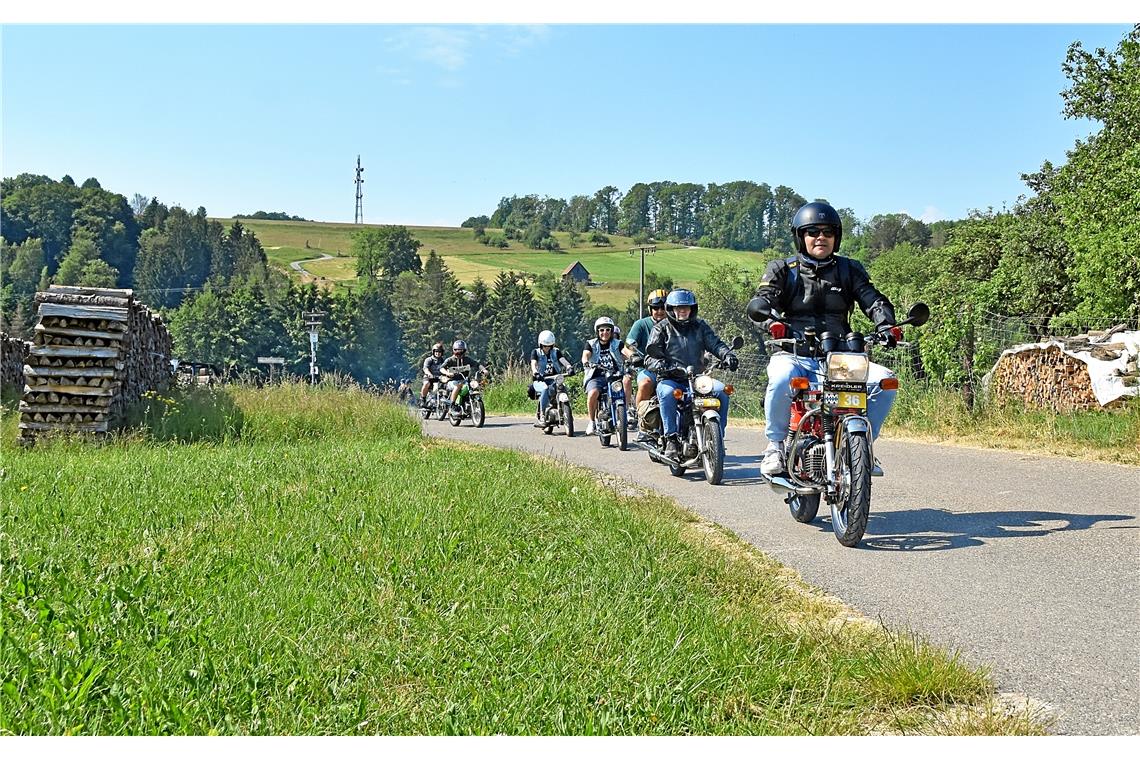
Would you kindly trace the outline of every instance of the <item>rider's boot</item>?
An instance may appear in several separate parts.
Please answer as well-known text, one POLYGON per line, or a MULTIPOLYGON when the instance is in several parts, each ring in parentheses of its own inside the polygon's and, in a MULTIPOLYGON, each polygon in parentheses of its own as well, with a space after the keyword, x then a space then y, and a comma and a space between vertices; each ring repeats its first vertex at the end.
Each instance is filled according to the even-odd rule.
POLYGON ((872 469, 871 474, 872 477, 881 477, 885 475, 885 473, 877 456, 874 460, 872 469))
POLYGON ((669 459, 680 460, 681 446, 678 435, 671 435, 667 437, 664 454, 669 459))
POLYGON ((785 471, 785 458, 782 445, 770 440, 768 446, 763 453, 760 468, 762 474, 769 477, 781 474, 785 471))

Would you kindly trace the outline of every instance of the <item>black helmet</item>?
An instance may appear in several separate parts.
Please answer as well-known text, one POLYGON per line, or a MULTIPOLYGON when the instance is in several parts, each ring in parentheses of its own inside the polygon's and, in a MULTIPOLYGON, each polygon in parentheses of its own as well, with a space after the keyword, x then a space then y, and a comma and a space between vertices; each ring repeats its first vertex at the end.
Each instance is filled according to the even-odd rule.
POLYGON ((467 344, 462 340, 455 340, 452 345, 452 352, 466 352, 467 348, 467 344))
POLYGON ((842 221, 837 211, 827 203, 817 201, 803 205, 796 213, 792 222, 792 228, 796 243, 796 248, 799 253, 806 253, 806 248, 803 241, 802 229, 813 225, 829 225, 834 227, 836 231, 834 253, 839 251, 842 237, 842 221))
POLYGON ((685 289, 677 289, 669 293, 666 299, 666 313, 669 320, 676 325, 685 325, 696 319, 698 307, 695 295, 691 290, 685 289), (675 310, 676 306, 691 306, 690 317, 686 320, 680 320, 676 317, 675 310))

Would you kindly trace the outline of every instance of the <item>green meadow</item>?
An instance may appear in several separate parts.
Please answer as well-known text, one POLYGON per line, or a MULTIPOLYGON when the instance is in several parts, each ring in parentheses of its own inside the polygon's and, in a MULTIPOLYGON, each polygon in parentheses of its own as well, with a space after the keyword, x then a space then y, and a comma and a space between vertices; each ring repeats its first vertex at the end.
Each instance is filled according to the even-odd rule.
MULTIPOLYGON (((422 243, 421 258, 434 249, 463 284, 468 285, 480 277, 491 284, 500 271, 560 274, 577 260, 590 272, 594 284, 588 290, 594 303, 623 308, 630 299, 637 297, 641 263, 641 254, 630 255, 630 251, 641 247, 626 236, 611 235, 611 245, 598 247, 584 241, 572 248, 568 232, 553 233, 564 249, 554 253, 524 248, 520 241, 511 241, 508 249, 490 248, 475 241, 472 229, 408 226, 410 233, 422 243)), ((242 219, 242 225, 257 233, 271 262, 294 277, 301 276, 288 266, 290 262, 316 258, 326 254, 336 258, 305 263, 304 269, 330 286, 348 284, 356 279, 355 258, 348 255, 351 248, 351 233, 360 226, 350 224, 256 220, 242 219)), ((686 248, 670 243, 657 244, 657 252, 645 256, 645 270, 672 277, 676 285, 693 287, 715 264, 732 263, 762 271, 765 261, 760 254, 726 249, 686 248)))
POLYGON ((425 438, 408 410, 352 387, 290 385, 153 393, 135 413, 131 431, 104 442, 62 439, 18 447, 11 402, 1 422, 4 506, 0 583, 0 734, 545 734, 1026 734, 1046 730, 1025 708, 1007 710, 996 700, 990 676, 906 632, 886 630, 804 584, 795 573, 666 498, 599 481, 592 473, 522 454, 425 438))

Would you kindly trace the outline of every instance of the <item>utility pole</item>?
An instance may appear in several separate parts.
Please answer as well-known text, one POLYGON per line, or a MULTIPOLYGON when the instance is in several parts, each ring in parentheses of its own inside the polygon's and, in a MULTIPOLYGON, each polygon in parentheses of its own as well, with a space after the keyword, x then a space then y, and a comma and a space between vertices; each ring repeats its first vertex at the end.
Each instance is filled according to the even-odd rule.
POLYGON ((301 312, 309 335, 311 352, 310 357, 310 374, 311 384, 317 385, 319 373, 317 365, 317 356, 318 332, 326 312, 318 311, 312 312, 301 312))
POLYGON ((655 254, 656 246, 641 246, 640 248, 630 249, 629 254, 631 257, 640 251, 640 269, 639 292, 639 317, 645 317, 645 296, 644 291, 645 271, 644 258, 647 253, 651 255, 655 254))
POLYGON ((362 199, 362 185, 364 181, 362 175, 364 169, 361 164, 359 153, 355 172, 356 198, 356 202, 354 224, 363 224, 362 199))

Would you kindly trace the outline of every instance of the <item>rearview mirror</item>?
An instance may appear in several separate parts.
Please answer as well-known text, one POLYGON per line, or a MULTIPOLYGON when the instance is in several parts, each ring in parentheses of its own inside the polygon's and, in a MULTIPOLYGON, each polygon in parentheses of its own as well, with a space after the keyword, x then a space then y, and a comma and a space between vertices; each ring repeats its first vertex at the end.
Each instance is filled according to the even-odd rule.
POLYGON ((745 341, 742 336, 738 335, 732 339, 731 343, 731 347, 734 351, 739 349, 743 346, 745 341))
POLYGON ((929 319, 930 315, 930 311, 927 305, 921 302, 916 302, 910 309, 906 320, 902 324, 909 324, 917 327, 926 323, 929 319))

